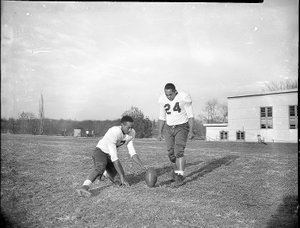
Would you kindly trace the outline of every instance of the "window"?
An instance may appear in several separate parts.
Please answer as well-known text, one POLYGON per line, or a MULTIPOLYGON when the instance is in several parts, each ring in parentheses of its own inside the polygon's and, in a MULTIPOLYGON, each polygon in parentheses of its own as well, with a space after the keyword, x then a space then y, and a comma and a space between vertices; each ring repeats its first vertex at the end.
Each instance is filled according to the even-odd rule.
POLYGON ((289 128, 292 129, 298 129, 298 107, 297 105, 295 106, 289 106, 289 128))
POLYGON ((245 132, 243 131, 237 131, 236 134, 236 140, 245 141, 245 132))
POLYGON ((226 131, 220 131, 220 140, 228 140, 228 132, 226 131))
POLYGON ((272 107, 261 107, 260 110, 260 115, 261 129, 272 129, 273 127, 273 114, 272 107))

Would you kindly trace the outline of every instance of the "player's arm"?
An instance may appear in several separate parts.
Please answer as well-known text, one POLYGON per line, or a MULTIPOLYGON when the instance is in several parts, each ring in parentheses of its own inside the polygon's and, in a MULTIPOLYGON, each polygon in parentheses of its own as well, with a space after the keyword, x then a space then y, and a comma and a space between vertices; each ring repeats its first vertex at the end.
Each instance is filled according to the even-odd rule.
POLYGON ((147 168, 147 166, 143 165, 143 164, 138 155, 136 154, 131 157, 135 163, 141 167, 142 169, 146 170, 147 168))
POLYGON ((111 143, 108 145, 109 151, 109 153, 111 157, 111 159, 115 168, 119 175, 121 180, 121 184, 127 186, 129 186, 129 184, 126 179, 125 177, 125 173, 120 161, 117 156, 117 150, 116 145, 115 143, 111 143))
POLYGON ((194 117, 192 117, 188 119, 189 129, 188 138, 190 139, 194 138, 194 134, 193 130, 194 126, 194 117))
POLYGON ((163 138, 163 132, 162 134, 164 126, 166 121, 162 120, 159 119, 158 122, 158 139, 160 142, 163 138))
POLYGON ((163 129, 166 121, 166 112, 162 103, 160 105, 160 110, 158 122, 158 140, 160 140, 160 142, 163 138, 162 133, 163 133, 163 129))
MULTIPOLYGON (((143 169, 147 169, 146 166, 144 166, 138 155, 136 153, 133 143, 132 139, 130 142, 129 141, 127 147, 130 155, 133 161, 143 169)), ((134 134, 135 136, 135 133, 134 134)))
POLYGON ((120 177, 121 181, 121 184, 125 186, 129 186, 129 184, 126 179, 125 177, 125 173, 120 161, 118 160, 120 159, 113 161, 113 164, 120 177))
POLYGON ((194 125, 194 114, 192 104, 192 102, 188 102, 187 104, 186 102, 184 106, 188 117, 189 130, 188 137, 190 139, 194 138, 194 131, 193 133, 194 125))

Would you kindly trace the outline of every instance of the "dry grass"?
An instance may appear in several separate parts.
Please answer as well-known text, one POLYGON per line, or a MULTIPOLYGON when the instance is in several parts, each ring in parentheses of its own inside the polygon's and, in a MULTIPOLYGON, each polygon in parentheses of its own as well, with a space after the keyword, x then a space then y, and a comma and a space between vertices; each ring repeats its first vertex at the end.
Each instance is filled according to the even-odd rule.
POLYGON ((108 227, 115 228, 120 227, 137 228, 150 227, 164 228, 171 227, 242 227, 264 227, 268 228, 287 227, 297 227, 298 221, 297 205, 298 201, 298 156, 297 144, 271 144, 212 142, 189 142, 186 150, 187 164, 185 185, 177 189, 169 188, 169 163, 165 150, 164 142, 149 140, 135 140, 135 146, 142 160, 156 169, 159 175, 156 187, 148 188, 143 180, 144 175, 133 162, 126 151, 122 149, 120 158, 132 186, 126 188, 113 186, 107 181, 93 183, 93 196, 89 199, 78 197, 75 192, 81 185, 93 166, 91 156, 98 139, 74 138, 20 135, 1 135, 1 216, 9 227, 108 227))

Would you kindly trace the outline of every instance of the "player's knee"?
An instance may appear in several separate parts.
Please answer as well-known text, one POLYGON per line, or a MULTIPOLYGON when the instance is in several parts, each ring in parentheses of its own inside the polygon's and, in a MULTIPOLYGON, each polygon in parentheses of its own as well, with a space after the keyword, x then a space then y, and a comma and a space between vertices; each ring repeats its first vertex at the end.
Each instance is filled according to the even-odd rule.
POLYGON ((99 175, 104 173, 105 169, 106 169, 106 165, 102 163, 96 163, 94 167, 94 169, 99 175))
POLYGON ((169 151, 168 149, 168 156, 170 160, 170 161, 174 163, 176 160, 175 154, 174 153, 174 149, 170 149, 169 151))
POLYGON ((179 158, 184 156, 185 145, 183 144, 176 144, 174 153, 176 158, 179 158))
POLYGON ((183 151, 179 151, 175 153, 175 158, 179 158, 184 157, 184 151, 182 150, 183 151))
POLYGON ((176 161, 176 156, 173 154, 168 154, 169 160, 173 163, 177 162, 176 161))
POLYGON ((176 161, 176 157, 169 157, 169 159, 171 163, 175 163, 176 161))

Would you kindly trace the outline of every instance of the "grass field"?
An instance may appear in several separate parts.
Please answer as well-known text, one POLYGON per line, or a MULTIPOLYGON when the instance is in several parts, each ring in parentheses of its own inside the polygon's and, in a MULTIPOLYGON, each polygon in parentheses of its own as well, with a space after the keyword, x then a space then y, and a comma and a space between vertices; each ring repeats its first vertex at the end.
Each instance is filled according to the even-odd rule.
POLYGON ((1 134, 1 218, 6 221, 7 227, 105 227, 116 228, 120 227, 137 228, 199 227, 207 228, 218 227, 264 227, 268 228, 291 227, 298 227, 298 144, 282 144, 270 143, 266 145, 255 143, 213 142, 196 141, 188 142, 186 152, 187 163, 185 184, 177 189, 169 188, 169 163, 165 150, 164 142, 153 140, 135 140, 135 147, 143 162, 155 168, 158 173, 158 180, 155 188, 148 188, 144 181, 144 175, 130 158, 125 148, 121 149, 119 156, 129 180, 131 187, 118 187, 113 185, 108 181, 97 181, 92 185, 93 193, 92 198, 82 198, 76 195, 76 189, 80 187, 93 166, 91 154, 99 139, 45 136, 13 135, 1 134))

